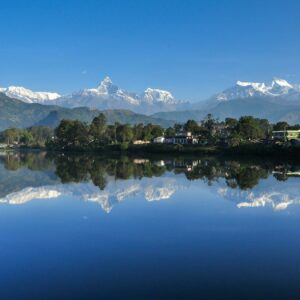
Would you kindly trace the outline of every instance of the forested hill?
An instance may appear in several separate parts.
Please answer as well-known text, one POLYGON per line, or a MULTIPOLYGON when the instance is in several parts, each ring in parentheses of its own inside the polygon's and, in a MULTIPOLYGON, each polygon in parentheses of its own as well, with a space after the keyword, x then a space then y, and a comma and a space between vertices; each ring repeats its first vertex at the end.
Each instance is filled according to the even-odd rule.
MULTIPOLYGON (((50 127, 56 127, 62 119, 68 119, 72 120, 76 119, 85 122, 91 122, 95 116, 99 115, 101 111, 83 107, 71 109, 65 108, 58 106, 51 105, 31 104, 25 103, 19 100, 8 97, 0 92, 0 131, 11 127, 24 128, 36 125, 46 125, 50 127)), ((159 125, 166 127, 173 125, 174 122, 157 118, 155 118, 136 113, 126 110, 106 110, 108 111, 103 111, 109 123, 119 122, 122 123, 134 124, 139 123, 150 123, 159 125)))

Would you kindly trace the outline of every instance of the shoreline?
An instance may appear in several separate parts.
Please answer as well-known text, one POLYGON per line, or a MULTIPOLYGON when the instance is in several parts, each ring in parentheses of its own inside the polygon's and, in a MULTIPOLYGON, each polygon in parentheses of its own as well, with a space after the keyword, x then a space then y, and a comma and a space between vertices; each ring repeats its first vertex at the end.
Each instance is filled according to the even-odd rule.
POLYGON ((50 153, 79 154, 92 154, 108 156, 109 155, 118 155, 139 156, 148 155, 155 156, 160 155, 165 156, 192 155, 228 157, 238 156, 241 157, 252 157, 291 160, 300 160, 300 146, 292 146, 288 147, 281 145, 248 144, 233 147, 215 146, 184 145, 162 144, 146 144, 142 145, 126 144, 116 144, 114 145, 106 145, 95 148, 69 148, 62 149, 42 147, 40 148, 23 147, 19 148, 1 149, 1 152, 46 152, 50 153))

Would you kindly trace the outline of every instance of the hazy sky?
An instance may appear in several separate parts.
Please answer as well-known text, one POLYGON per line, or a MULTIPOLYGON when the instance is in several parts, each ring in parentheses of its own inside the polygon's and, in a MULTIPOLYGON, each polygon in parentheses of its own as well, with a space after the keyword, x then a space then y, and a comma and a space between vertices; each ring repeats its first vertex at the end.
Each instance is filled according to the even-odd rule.
POLYGON ((142 92, 147 86, 170 90, 178 99, 199 100, 234 84, 236 80, 255 81, 269 81, 274 77, 281 77, 295 83, 300 83, 300 1, 296 0, 248 0, 233 1, 227 0, 208 0, 204 1, 174 0, 108 0, 104 1, 82 0, 24 1, 2 0, 0 11, 0 86, 19 85, 36 90, 46 90, 66 93, 86 87, 95 87, 105 75, 109 75, 116 84, 130 91, 142 92))

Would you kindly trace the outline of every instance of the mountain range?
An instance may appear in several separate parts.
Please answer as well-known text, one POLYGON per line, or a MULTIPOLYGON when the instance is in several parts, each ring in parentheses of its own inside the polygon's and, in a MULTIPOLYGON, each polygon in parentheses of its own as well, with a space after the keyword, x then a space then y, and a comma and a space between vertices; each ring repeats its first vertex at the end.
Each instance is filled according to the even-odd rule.
POLYGON ((6 88, 0 88, 0 92, 4 93, 9 97, 17 99, 27 103, 36 103, 48 105, 56 105, 69 108, 86 107, 103 110, 110 109, 128 109, 138 113, 145 112, 148 114, 163 111, 167 111, 180 109, 186 102, 175 99, 173 95, 168 91, 162 90, 160 89, 148 88, 141 94, 129 92, 116 86, 109 77, 105 77, 96 88, 86 88, 68 95, 63 96, 57 93, 49 92, 34 92, 26 88, 13 86, 6 88))
POLYGON ((220 119, 231 117, 238 118, 243 115, 251 115, 262 118, 268 118, 271 122, 284 121, 291 123, 300 123, 300 85, 290 83, 283 79, 275 78, 270 84, 255 82, 249 82, 237 81, 235 85, 220 92, 205 100, 192 103, 188 101, 179 100, 173 96, 171 92, 154 88, 147 88, 140 94, 127 91, 116 86, 109 77, 105 77, 96 88, 86 88, 68 95, 63 95, 53 92, 35 92, 23 87, 11 86, 7 88, 0 88, 0 104, 1 108, 0 117, 0 130, 12 126, 19 126, 23 127, 35 124, 44 124, 55 127, 62 118, 76 118, 88 122, 100 111, 104 111, 111 122, 118 121, 131 123, 135 121, 145 123, 149 122, 166 126, 172 125, 176 122, 184 122, 190 119, 200 121, 209 113, 220 119))
POLYGON ((237 81, 235 85, 221 92, 214 95, 205 101, 201 101, 191 104, 186 110, 180 111, 159 112, 152 115, 154 117, 179 121, 179 122, 186 122, 188 119, 201 120, 209 113, 222 120, 228 117, 238 118, 244 115, 250 115, 261 118, 265 118, 272 122, 286 121, 291 124, 300 123, 300 85, 293 85, 282 79, 274 79, 270 84, 251 82, 247 82, 237 81))
POLYGON ((145 112, 148 114, 163 111, 177 110, 183 103, 175 98, 170 92, 159 89, 148 88, 140 95, 126 91, 113 84, 113 83, 109 77, 105 77, 98 87, 90 89, 84 89, 67 96, 63 96, 55 100, 56 104, 65 107, 71 108, 85 106, 98 109, 128 109, 138 113, 145 112))

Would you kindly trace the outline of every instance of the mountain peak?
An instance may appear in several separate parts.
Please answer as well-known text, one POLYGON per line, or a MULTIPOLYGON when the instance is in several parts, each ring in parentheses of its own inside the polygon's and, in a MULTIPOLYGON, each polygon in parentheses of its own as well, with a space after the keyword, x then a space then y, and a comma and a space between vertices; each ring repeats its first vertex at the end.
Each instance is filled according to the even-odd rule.
POLYGON ((237 80, 236 85, 244 87, 262 88, 266 87, 265 86, 265 83, 253 82, 246 82, 242 81, 238 81, 237 80))
POLYGON ((273 87, 275 85, 277 85, 281 87, 293 88, 293 86, 286 81, 286 80, 278 78, 274 78, 271 85, 273 87))
POLYGON ((101 82, 97 89, 100 94, 104 94, 106 95, 116 93, 116 92, 118 89, 118 87, 114 85, 110 77, 108 76, 106 76, 101 82))
POLYGON ((294 101, 299 101, 300 97, 299 93, 300 89, 297 85, 293 85, 289 83, 284 79, 274 78, 270 84, 261 83, 257 82, 251 82, 237 81, 235 86, 231 87, 216 95, 215 99, 219 101, 225 101, 229 100, 256 97, 281 97, 286 96, 290 98, 297 99, 294 101))
POLYGON ((105 84, 107 84, 108 85, 113 83, 110 77, 108 76, 107 76, 103 79, 102 83, 105 84))
POLYGON ((147 88, 144 92, 143 96, 142 97, 147 103, 151 103, 158 102, 163 103, 174 104, 177 102, 174 97, 169 91, 161 90, 162 89, 147 88))

